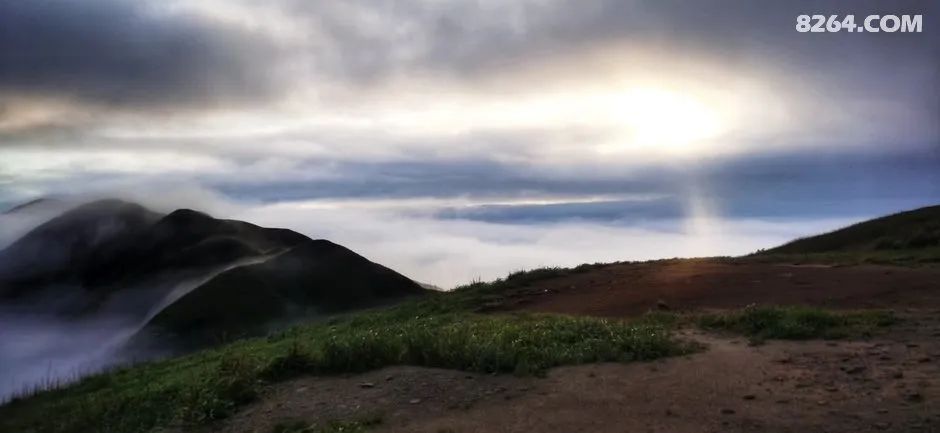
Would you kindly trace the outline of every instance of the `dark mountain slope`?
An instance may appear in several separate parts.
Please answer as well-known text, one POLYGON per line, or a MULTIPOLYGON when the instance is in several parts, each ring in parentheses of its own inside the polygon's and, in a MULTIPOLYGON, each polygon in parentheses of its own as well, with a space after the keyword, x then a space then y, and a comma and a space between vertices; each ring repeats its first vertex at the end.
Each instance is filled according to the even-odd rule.
POLYGON ((895 214, 855 224, 845 228, 821 235, 796 240, 764 252, 768 254, 796 254, 842 252, 861 252, 891 250, 913 250, 940 247, 940 206, 932 206, 895 214))
POLYGON ((270 229, 239 221, 216 219, 199 212, 183 209, 165 215, 153 212, 139 205, 117 200, 102 200, 79 206, 35 228, 0 253, 0 298, 17 297, 49 285, 80 287, 100 298, 115 290, 166 273, 198 273, 208 268, 222 266, 242 259, 283 251, 309 238, 285 229, 270 229))
POLYGON ((189 344, 202 344, 223 338, 260 333, 270 322, 323 313, 329 313, 383 304, 427 292, 413 281, 385 267, 372 262, 344 247, 325 240, 309 240, 264 263, 239 267, 223 273, 190 292, 157 315, 147 326, 146 333, 183 338, 189 344))
POLYGON ((160 218, 160 214, 150 211, 139 205, 116 200, 103 200, 77 207, 37 227, 0 252, 0 296, 15 296, 34 286, 52 283, 62 283, 77 279, 92 266, 93 259, 98 250, 109 244, 137 237, 147 228, 160 218))
POLYGON ((278 323, 285 323, 307 315, 355 309, 385 303, 426 292, 420 286, 400 274, 372 262, 343 247, 324 240, 314 240, 290 230, 261 227, 241 221, 218 219, 194 210, 180 209, 164 215, 138 205, 117 200, 103 200, 79 206, 40 225, 0 252, 0 307, 16 306, 17 311, 54 317, 62 321, 118 319, 137 330, 152 320, 146 331, 171 336, 178 341, 207 343, 219 335, 243 335, 261 332, 278 323))
POLYGON ((266 228, 239 221, 217 219, 203 213, 187 209, 179 209, 158 220, 150 227, 133 238, 109 243, 98 250, 92 259, 92 270, 83 275, 83 283, 90 285, 106 285, 168 269, 180 270, 224 265, 244 258, 269 254, 284 250, 305 241, 307 237, 289 230, 266 228))

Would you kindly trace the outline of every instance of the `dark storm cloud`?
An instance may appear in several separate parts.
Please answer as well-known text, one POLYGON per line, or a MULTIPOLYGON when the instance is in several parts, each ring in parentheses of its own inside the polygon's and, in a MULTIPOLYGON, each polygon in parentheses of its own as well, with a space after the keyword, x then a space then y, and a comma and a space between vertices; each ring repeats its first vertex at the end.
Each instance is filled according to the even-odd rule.
MULTIPOLYGON (((285 4, 297 17, 306 17, 332 48, 318 54, 318 67, 333 74, 338 81, 352 81, 356 84, 375 83, 421 70, 472 82, 542 60, 560 62, 570 67, 583 59, 578 54, 599 46, 615 47, 604 55, 616 57, 620 46, 624 57, 607 59, 629 63, 632 59, 631 46, 681 60, 690 57, 706 60, 742 74, 767 77, 801 95, 780 95, 816 98, 807 109, 828 106, 834 112, 864 106, 866 123, 880 117, 886 127, 911 132, 901 140, 930 138, 935 142, 940 132, 929 120, 940 116, 940 4, 928 0, 831 2, 804 0, 786 2, 641 0, 478 2, 411 2, 389 1, 311 2, 288 0, 285 4), (922 33, 802 33, 795 31, 796 18, 800 14, 853 15, 860 26, 868 14, 923 15, 922 33)), ((589 77, 592 65, 585 64, 581 73, 589 77)), ((538 81, 511 84, 534 86, 538 81)))
POLYGON ((717 56, 728 62, 770 62, 775 65, 792 64, 794 60, 817 63, 824 67, 846 63, 867 62, 872 65, 881 63, 886 69, 896 65, 884 64, 887 59, 904 59, 921 64, 938 64, 935 55, 940 44, 936 37, 937 5, 927 0, 888 2, 868 1, 846 2, 795 1, 783 2, 759 2, 739 0, 693 2, 670 0, 601 0, 589 2, 556 1, 484 2, 377 2, 362 0, 347 2, 318 2, 288 1, 289 7, 320 27, 342 55, 333 60, 346 63, 344 71, 352 75, 369 77, 407 67, 423 67, 467 74, 501 68, 540 57, 570 54, 572 50, 606 42, 631 41, 665 49, 686 48, 717 56), (924 14, 924 34, 847 34, 806 35, 795 31, 796 16, 802 14, 855 14, 858 25, 866 14, 924 14), (385 16, 389 22, 377 31, 374 15, 385 16), (395 48, 405 41, 413 43, 407 52, 395 48))
POLYGON ((533 224, 573 220, 585 220, 627 224, 639 221, 687 217, 690 211, 688 200, 693 195, 706 202, 717 215, 738 218, 826 218, 881 214, 933 204, 940 200, 940 153, 926 151, 910 155, 819 153, 812 155, 794 153, 746 157, 687 167, 652 167, 613 173, 602 173, 587 167, 561 173, 483 161, 427 161, 404 163, 341 164, 333 167, 339 175, 329 179, 250 183, 234 180, 214 184, 227 195, 251 201, 270 202, 317 199, 377 199, 427 197, 444 198, 453 197, 476 198, 485 203, 487 198, 497 197, 497 201, 510 197, 531 198, 565 196, 576 197, 609 196, 614 198, 595 202, 445 207, 435 212, 435 217, 505 223, 533 224), (635 195, 641 199, 617 199, 617 195, 635 195))
MULTIPOLYGON (((261 38, 196 17, 156 9, 154 3, 118 0, 69 1, 65 0, 0 1, 0 97, 67 99, 79 103, 127 108, 174 106, 194 106, 260 98, 272 91, 268 75, 271 69, 264 54, 274 50, 261 38)), ((6 114, 11 115, 17 107, 9 106, 0 111, 0 120, 6 114)))

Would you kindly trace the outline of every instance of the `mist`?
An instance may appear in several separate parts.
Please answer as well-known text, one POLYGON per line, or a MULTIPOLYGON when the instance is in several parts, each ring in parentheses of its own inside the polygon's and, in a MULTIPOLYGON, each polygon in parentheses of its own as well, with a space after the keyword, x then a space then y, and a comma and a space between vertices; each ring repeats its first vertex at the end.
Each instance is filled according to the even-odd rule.
POLYGON ((93 373, 133 360, 151 358, 152 354, 140 353, 129 356, 121 353, 121 345, 136 329, 137 322, 127 317, 105 317, 79 321, 64 320, 53 315, 27 313, 4 307, 0 313, 0 402, 4 402, 15 396, 66 384, 93 373))
MULTIPOLYGON (((549 266, 574 266, 584 263, 700 256, 739 255, 781 244, 794 238, 831 230, 869 216, 852 216, 768 218, 725 214, 715 202, 688 200, 675 210, 670 198, 656 195, 576 197, 561 196, 530 199, 485 197, 313 200, 262 202, 235 199, 196 185, 157 185, 140 184, 62 198, 0 216, 0 244, 5 245, 73 205, 103 198, 122 198, 165 213, 183 207, 206 211, 219 218, 236 219, 267 227, 288 228, 308 236, 334 241, 418 281, 447 289, 476 280, 492 280, 518 270, 549 266)), ((32 390, 61 385, 123 364, 162 357, 172 353, 172 348, 135 342, 131 351, 126 344, 155 315, 194 288, 229 268, 263 261, 269 257, 258 257, 200 273, 173 274, 117 290, 92 319, 68 320, 49 312, 58 303, 73 302, 59 293, 38 290, 22 305, 5 305, 0 312, 0 402, 32 390), (44 305, 44 310, 23 306, 44 305)), ((76 286, 70 293, 82 293, 84 289, 76 286)))
POLYGON ((575 218, 545 222, 493 222, 462 219, 443 219, 435 216, 437 208, 422 203, 411 206, 396 205, 324 207, 312 202, 283 202, 277 204, 249 206, 230 216, 265 226, 290 228, 313 238, 325 238, 348 247, 372 260, 390 267, 415 280, 448 289, 476 280, 491 280, 519 270, 550 266, 574 266, 584 263, 704 256, 740 255, 781 244, 794 238, 831 230, 855 221, 854 217, 772 219, 724 217, 714 215, 654 218, 631 221, 594 220, 575 218))
POLYGON ((0 403, 20 395, 57 387, 96 373, 127 364, 161 358, 179 353, 179 349, 153 340, 139 332, 151 319, 177 300, 217 275, 233 268, 262 262, 271 256, 263 256, 243 260, 224 266, 198 272, 186 272, 167 274, 146 282, 124 287, 114 293, 91 317, 69 318, 55 312, 57 306, 70 303, 83 296, 86 289, 79 287, 58 287, 42 288, 25 299, 0 307, 0 403))

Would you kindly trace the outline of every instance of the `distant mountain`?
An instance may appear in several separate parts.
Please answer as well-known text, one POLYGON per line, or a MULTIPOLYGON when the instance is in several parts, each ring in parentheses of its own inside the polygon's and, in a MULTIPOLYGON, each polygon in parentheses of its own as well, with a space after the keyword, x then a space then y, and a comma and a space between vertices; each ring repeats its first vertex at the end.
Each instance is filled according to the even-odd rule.
POLYGON ((931 206, 878 218, 856 224, 825 234, 799 239, 778 247, 763 251, 768 254, 795 254, 891 250, 913 250, 940 247, 940 206, 931 206))
POLYGON ((298 317, 342 311, 378 305, 407 296, 421 295, 425 290, 411 280, 383 266, 374 263, 344 247, 325 240, 308 240, 263 263, 238 267, 222 273, 193 290, 162 311, 150 321, 145 330, 148 334, 166 336, 199 345, 225 337, 262 333, 265 325, 298 317))
POLYGON ((218 219, 194 210, 182 209, 166 214, 156 213, 137 204, 116 200, 102 200, 78 206, 35 228, 0 252, 0 307, 14 305, 20 310, 79 320, 114 314, 155 334, 170 335, 179 340, 209 342, 213 336, 260 333, 274 323, 281 323, 311 314, 349 310, 387 303, 426 292, 418 284, 341 246, 284 229, 265 228, 241 221, 218 219))

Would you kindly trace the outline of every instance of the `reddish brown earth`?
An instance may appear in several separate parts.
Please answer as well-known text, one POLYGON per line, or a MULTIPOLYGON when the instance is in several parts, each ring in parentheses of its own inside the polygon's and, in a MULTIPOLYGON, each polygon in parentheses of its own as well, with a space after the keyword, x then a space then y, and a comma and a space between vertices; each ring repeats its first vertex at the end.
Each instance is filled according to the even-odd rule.
POLYGON ((383 422, 369 431, 446 433, 491 432, 553 433, 584 432, 762 432, 783 433, 940 432, 940 269, 875 266, 832 267, 718 263, 711 261, 674 261, 656 263, 615 265, 532 284, 510 299, 508 308, 621 317, 643 313, 662 301, 674 309, 729 308, 752 304, 807 304, 846 308, 867 307, 894 308, 903 321, 882 334, 864 341, 771 342, 751 347, 744 338, 685 331, 681 336, 707 344, 708 350, 689 356, 642 363, 585 365, 552 369, 545 378, 494 376, 412 367, 395 367, 347 377, 307 377, 276 385, 264 398, 213 429, 217 431, 271 433, 278 423, 294 420, 321 426, 330 420, 352 420, 379 417, 383 422))
POLYGON ((884 308, 940 306, 940 267, 913 268, 875 265, 840 266, 768 264, 738 264, 708 260, 677 260, 655 262, 615 264, 587 272, 544 281, 524 290, 509 300, 504 308, 559 313, 620 317, 637 315, 656 307, 659 300, 672 309, 686 310, 708 308, 740 308, 750 304, 809 305, 839 308, 884 308))

